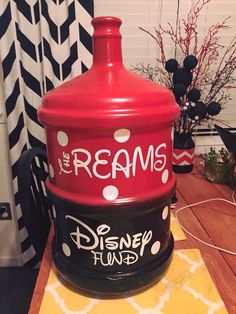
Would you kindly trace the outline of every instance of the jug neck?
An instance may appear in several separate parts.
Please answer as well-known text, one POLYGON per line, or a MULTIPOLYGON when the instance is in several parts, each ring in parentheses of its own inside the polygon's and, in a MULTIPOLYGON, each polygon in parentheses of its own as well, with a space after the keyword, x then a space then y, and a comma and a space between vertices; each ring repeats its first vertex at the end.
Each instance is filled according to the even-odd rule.
POLYGON ((115 65, 122 65, 121 36, 119 29, 122 22, 119 18, 113 17, 97 17, 92 20, 92 24, 94 28, 93 39, 93 66, 102 65, 111 67, 115 65))

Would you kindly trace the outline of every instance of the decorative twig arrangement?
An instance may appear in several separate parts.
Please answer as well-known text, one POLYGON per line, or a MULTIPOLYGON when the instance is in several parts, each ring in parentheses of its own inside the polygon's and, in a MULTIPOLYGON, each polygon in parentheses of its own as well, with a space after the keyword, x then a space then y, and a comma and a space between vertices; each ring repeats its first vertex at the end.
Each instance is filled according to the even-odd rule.
POLYGON ((228 17, 221 22, 214 24, 209 27, 202 41, 198 31, 198 22, 202 9, 208 4, 215 0, 198 0, 191 8, 185 19, 178 20, 174 27, 169 22, 167 28, 163 28, 160 24, 153 34, 140 26, 140 29, 152 37, 160 51, 160 55, 157 59, 157 66, 146 65, 141 63, 133 67, 133 70, 150 79, 156 81, 172 90, 181 108, 181 114, 175 125, 175 130, 179 133, 185 133, 190 132, 197 126, 204 122, 215 119, 212 117, 218 114, 222 106, 226 104, 231 98, 229 91, 231 88, 235 88, 235 83, 236 79, 233 75, 236 68, 236 35, 232 40, 227 47, 220 43, 220 35, 221 31, 229 29, 227 23, 230 17, 228 17), (185 84, 186 78, 185 65, 180 68, 176 59, 185 61, 186 57, 193 60, 195 57, 195 66, 188 68, 188 72, 191 72, 191 83, 188 79, 188 84, 185 84), (168 36, 172 41, 175 49, 175 54, 173 59, 168 60, 164 37, 168 36), (176 93, 176 70, 182 71, 182 79, 179 72, 177 82, 185 86, 185 92, 176 93), (188 96, 192 93, 195 97, 188 96))

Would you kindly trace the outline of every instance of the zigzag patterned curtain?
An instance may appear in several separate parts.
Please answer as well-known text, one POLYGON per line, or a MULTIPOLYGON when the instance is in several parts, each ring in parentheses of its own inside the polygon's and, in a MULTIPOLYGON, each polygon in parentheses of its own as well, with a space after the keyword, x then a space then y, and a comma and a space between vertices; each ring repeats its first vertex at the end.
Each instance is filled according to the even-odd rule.
POLYGON ((91 21, 93 14, 93 0, 88 0, 1 0, 0 5, 0 58, 2 67, 4 96, 6 108, 12 171, 16 209, 22 253, 23 264, 30 264, 34 258, 35 252, 28 238, 27 230, 25 229, 20 206, 17 182, 17 163, 23 151, 34 146, 45 148, 44 129, 37 119, 37 109, 40 105, 43 94, 53 88, 87 70, 91 65, 92 58, 91 21))

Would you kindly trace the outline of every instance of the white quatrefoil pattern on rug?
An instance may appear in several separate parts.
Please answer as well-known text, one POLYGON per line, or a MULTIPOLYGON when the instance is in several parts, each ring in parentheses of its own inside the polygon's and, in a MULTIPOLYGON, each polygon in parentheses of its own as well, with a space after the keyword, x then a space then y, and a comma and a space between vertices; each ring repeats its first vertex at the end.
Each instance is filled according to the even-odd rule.
POLYGON ((176 313, 187 314, 227 314, 227 311, 210 276, 199 251, 195 249, 190 250, 178 250, 174 252, 174 256, 171 265, 163 278, 151 288, 140 294, 125 299, 107 300, 92 299, 81 295, 65 287, 57 277, 53 268, 51 269, 40 310, 39 314, 46 314, 50 313, 57 314, 105 314, 109 313, 116 314, 172 314, 176 313))

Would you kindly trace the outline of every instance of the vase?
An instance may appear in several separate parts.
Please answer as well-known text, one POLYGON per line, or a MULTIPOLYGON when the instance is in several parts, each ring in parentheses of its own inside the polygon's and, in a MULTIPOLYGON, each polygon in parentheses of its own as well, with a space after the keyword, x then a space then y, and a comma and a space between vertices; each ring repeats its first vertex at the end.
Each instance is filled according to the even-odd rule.
POLYGON ((174 137, 173 158, 173 171, 176 173, 186 173, 191 172, 193 168, 193 164, 195 149, 195 144, 192 138, 192 133, 179 133, 175 132, 174 137))
POLYGON ((44 96, 43 103, 38 113, 41 123, 45 124, 48 147, 48 155, 50 174, 47 184, 48 195, 56 209, 55 234, 52 244, 52 254, 54 263, 58 271, 64 279, 84 294, 101 298, 122 297, 141 291, 161 279, 171 261, 174 243, 170 228, 170 200, 175 191, 176 180, 171 168, 172 154, 171 128, 179 113, 179 107, 175 102, 171 92, 126 70, 122 63, 120 26, 121 20, 114 17, 96 17, 92 22, 94 27, 93 42, 93 65, 86 73, 63 84, 44 96))

